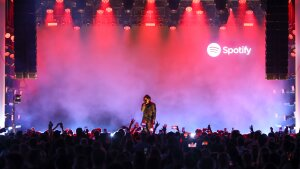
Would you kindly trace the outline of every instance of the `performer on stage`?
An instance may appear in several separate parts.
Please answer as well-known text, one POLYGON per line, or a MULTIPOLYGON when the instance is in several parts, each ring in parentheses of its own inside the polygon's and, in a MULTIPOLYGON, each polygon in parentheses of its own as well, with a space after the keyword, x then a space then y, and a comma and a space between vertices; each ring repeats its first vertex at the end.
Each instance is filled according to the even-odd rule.
POLYGON ((149 95, 145 95, 143 99, 143 103, 141 109, 141 110, 143 113, 142 123, 143 123, 148 126, 148 129, 153 128, 154 122, 155 124, 156 114, 156 107, 155 103, 151 102, 151 97, 149 95))

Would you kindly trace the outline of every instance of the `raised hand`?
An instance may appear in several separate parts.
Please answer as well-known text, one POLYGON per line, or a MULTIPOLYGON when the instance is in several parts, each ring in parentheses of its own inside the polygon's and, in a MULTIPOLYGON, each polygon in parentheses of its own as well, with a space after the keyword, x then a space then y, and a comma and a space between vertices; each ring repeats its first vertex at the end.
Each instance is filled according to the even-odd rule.
POLYGON ((132 119, 131 120, 130 124, 132 124, 136 121, 133 119, 132 119))
POLYGON ((155 124, 155 128, 157 128, 160 124, 159 125, 158 120, 155 124))
POLYGON ((251 125, 250 128, 251 133, 254 132, 253 127, 253 125, 251 125))

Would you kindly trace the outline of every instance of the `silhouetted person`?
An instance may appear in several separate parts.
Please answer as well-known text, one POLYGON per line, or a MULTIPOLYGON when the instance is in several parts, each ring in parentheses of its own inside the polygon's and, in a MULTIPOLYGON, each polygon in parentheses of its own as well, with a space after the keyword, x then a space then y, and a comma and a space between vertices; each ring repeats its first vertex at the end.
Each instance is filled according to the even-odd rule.
POLYGON ((151 102, 151 97, 149 95, 145 95, 143 99, 143 103, 141 109, 141 110, 143 113, 142 124, 143 124, 147 125, 148 129, 153 128, 153 126, 155 122, 156 116, 156 107, 155 103, 151 102))

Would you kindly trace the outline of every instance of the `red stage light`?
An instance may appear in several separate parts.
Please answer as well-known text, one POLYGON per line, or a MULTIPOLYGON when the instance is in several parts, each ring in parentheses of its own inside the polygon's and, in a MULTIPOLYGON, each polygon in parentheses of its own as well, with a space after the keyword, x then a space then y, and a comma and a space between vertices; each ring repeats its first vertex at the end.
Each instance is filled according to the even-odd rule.
POLYGON ((154 3, 156 1, 154 0, 147 0, 148 3, 154 3))
POLYGON ((153 14, 153 10, 147 10, 146 14, 147 13, 149 15, 153 14))
POLYGON ((150 27, 154 27, 155 25, 155 23, 145 23, 145 26, 150 27))
POLYGON ((6 33, 5 36, 5 38, 10 38, 11 34, 10 36, 10 33, 6 33))
POLYGON ((222 26, 218 29, 222 30, 226 30, 226 26, 222 26))
POLYGON ((189 12, 193 11, 192 10, 192 7, 186 7, 186 11, 189 12))
POLYGON ((47 26, 51 27, 56 26, 59 24, 55 22, 50 22, 46 24, 48 25, 47 26))
POLYGON ((246 27, 251 27, 255 25, 252 23, 244 23, 245 28, 246 27))
POLYGON ((56 0, 57 3, 62 3, 64 1, 62 0, 56 0))
POLYGON ((76 30, 80 30, 80 27, 78 26, 74 26, 73 29, 76 30))
POLYGON ((124 30, 128 31, 129 30, 131 29, 130 26, 124 26, 124 30))
POLYGON ((97 11, 98 14, 103 14, 104 12, 105 11, 100 9, 98 10, 97 11))
POLYGON ((192 3, 200 3, 200 0, 193 0, 192 3))
POLYGON ((53 9, 48 9, 45 11, 49 14, 52 14, 53 13, 53 9))
POLYGON ((239 3, 246 3, 246 0, 239 0, 239 3))
POLYGON ((170 28, 168 29, 172 30, 176 30, 176 26, 170 26, 170 28))
POLYGON ((247 9, 246 14, 251 15, 249 14, 253 14, 253 10, 248 10, 247 9))
POLYGON ((293 52, 289 55, 291 55, 291 57, 296 57, 296 53, 293 52))
POLYGON ((108 3, 110 1, 108 0, 102 0, 103 3, 108 3))
POLYGON ((111 7, 107 7, 106 10, 108 13, 112 12, 112 8, 111 7))
POLYGON ((67 8, 65 9, 65 13, 70 13, 71 11, 71 9, 67 8))
POLYGON ((201 10, 197 10, 196 13, 196 14, 200 15, 204 13, 205 12, 201 10))

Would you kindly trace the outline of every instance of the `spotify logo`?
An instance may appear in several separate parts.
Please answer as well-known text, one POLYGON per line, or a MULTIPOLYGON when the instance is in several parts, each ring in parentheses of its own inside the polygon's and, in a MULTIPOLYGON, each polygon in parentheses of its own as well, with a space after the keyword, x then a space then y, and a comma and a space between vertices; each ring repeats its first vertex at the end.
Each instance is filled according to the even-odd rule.
POLYGON ((207 50, 208 55, 212 57, 216 57, 220 55, 221 51, 222 51, 220 45, 216 43, 212 43, 208 45, 207 50))
POLYGON ((207 50, 208 55, 212 57, 215 57, 219 56, 222 52, 225 55, 229 56, 230 55, 242 55, 249 56, 251 54, 252 48, 251 48, 247 46, 237 46, 233 47, 223 46, 223 49, 219 44, 215 43, 212 43, 208 45, 207 50))

